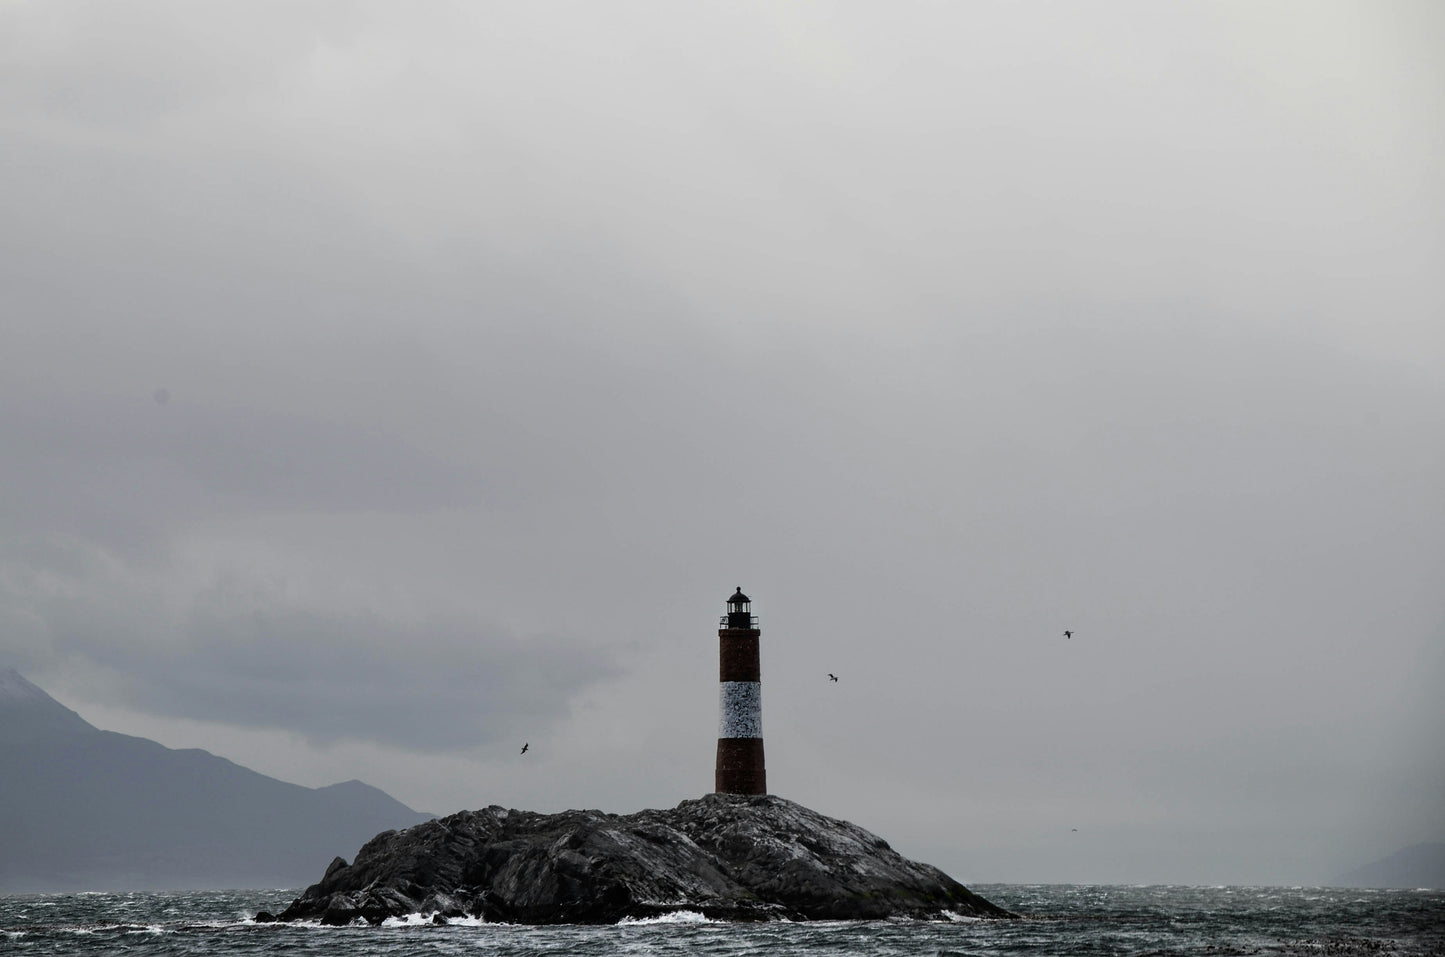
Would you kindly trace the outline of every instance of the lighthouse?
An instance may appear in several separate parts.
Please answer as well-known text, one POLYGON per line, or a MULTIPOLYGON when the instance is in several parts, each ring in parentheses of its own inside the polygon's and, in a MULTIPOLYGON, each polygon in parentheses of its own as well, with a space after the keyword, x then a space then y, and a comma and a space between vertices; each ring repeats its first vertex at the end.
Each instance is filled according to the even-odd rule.
POLYGON ((720 621, 720 684, 719 731, 715 777, 715 791, 719 793, 742 794, 767 794, 761 719, 761 697, 759 643, 760 631, 751 610, 751 601, 739 587, 726 603, 727 612, 720 621))

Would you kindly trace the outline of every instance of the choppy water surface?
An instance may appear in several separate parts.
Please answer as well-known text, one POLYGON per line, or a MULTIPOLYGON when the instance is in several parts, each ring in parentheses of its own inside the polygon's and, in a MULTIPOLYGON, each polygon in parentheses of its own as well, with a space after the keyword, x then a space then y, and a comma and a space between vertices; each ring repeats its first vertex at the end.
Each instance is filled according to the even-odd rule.
POLYGON ((1053 885, 974 885, 976 892, 1027 917, 1017 920, 949 923, 885 922, 743 925, 709 923, 694 919, 597 927, 528 927, 469 923, 434 926, 423 923, 341 928, 253 923, 257 909, 281 910, 296 892, 268 891, 0 896, 0 954, 242 955, 247 954, 349 955, 614 955, 890 955, 1228 955, 1445 955, 1445 893, 1433 891, 1365 891, 1336 889, 1149 887, 1053 885))

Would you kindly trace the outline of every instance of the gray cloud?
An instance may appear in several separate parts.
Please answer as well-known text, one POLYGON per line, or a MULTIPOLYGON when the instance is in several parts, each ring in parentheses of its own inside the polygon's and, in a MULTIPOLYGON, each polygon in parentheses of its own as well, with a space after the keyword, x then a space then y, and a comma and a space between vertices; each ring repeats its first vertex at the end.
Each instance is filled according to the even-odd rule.
POLYGON ((0 475, 0 651, 87 703, 187 732, 186 717, 238 729, 226 756, 265 765, 251 728, 409 749, 453 748, 546 727, 526 778, 471 758, 350 771, 435 810, 477 801, 633 808, 691 795, 711 782, 713 614, 740 582, 764 613, 765 728, 779 790, 870 826, 973 879, 1308 880, 1442 833, 1445 821, 1417 795, 1439 792, 1445 559, 1445 363, 1440 113, 1439 11, 1429 5, 1168 9, 1123 3, 1076 9, 746 5, 456 9, 427 5, 128 5, 123 21, 62 2, 0 9, 1 180, 0 475), (1109 838, 1081 857, 1040 836, 1074 827, 1109 838))
POLYGON ((64 532, 105 542, 134 544, 173 532, 178 526, 208 514, 307 510, 321 512, 376 510, 401 513, 460 507, 485 497, 486 479, 473 467, 430 454, 363 422, 328 421, 278 410, 196 406, 183 396, 161 408, 137 394, 79 399, 35 396, 0 412, 0 440, 14 457, 8 480, 8 507, 0 520, 13 533, 64 532))
POLYGON ((87 673, 110 704, 155 714, 293 732, 322 745, 351 739, 428 752, 468 748, 544 731, 568 715, 572 699, 589 685, 617 676, 615 653, 552 635, 519 635, 470 615, 428 609, 414 615, 354 597, 343 607, 327 607, 286 579, 224 569, 193 591, 177 590, 174 582, 129 572, 114 557, 86 548, 33 547, 9 551, 0 567, 0 591, 9 610, 7 635, 10 653, 34 669, 65 667, 87 673))

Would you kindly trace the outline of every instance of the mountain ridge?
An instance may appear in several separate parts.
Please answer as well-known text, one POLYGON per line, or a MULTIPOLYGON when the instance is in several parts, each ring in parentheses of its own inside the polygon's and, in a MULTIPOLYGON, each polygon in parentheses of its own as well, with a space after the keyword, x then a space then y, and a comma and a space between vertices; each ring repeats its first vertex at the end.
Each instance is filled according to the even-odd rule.
POLYGON ((1418 888, 1445 889, 1445 842, 1424 842, 1404 848, 1392 854, 1333 877, 1329 882, 1329 886, 1372 888, 1418 888))
POLYGON ((0 669, 0 892, 35 892, 301 886, 311 877, 315 862, 348 852, 380 831, 420 823, 433 817, 411 809, 379 789, 356 780, 315 788, 283 782, 201 749, 171 749, 149 739, 98 729, 12 669, 0 669))

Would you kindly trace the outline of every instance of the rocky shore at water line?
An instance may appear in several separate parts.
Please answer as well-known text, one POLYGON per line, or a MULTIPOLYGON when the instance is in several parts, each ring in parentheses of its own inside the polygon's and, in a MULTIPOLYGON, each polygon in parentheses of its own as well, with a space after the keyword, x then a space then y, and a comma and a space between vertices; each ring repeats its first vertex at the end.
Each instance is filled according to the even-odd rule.
POLYGON ((535 924, 606 923, 693 910, 713 919, 737 921, 906 918, 934 920, 1015 916, 973 893, 935 867, 906 859, 873 833, 779 797, 713 794, 668 808, 618 816, 588 809, 546 814, 493 807, 459 813, 402 830, 382 832, 364 846, 351 864, 337 857, 321 878, 277 916, 262 912, 256 920, 315 920, 333 926, 420 914, 439 922, 465 916, 491 921, 535 924))

